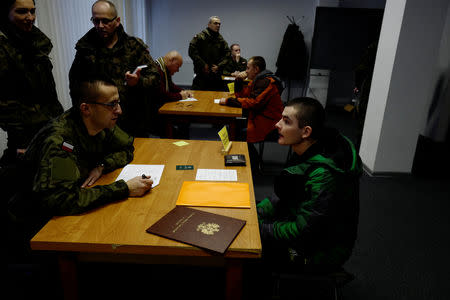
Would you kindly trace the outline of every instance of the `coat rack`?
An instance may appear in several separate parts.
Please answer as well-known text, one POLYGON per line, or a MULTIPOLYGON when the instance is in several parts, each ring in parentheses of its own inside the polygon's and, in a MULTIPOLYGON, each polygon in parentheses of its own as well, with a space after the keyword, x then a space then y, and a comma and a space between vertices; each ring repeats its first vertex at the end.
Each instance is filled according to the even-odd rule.
MULTIPOLYGON (((290 22, 292 24, 297 25, 297 22, 299 21, 298 19, 296 23, 294 16, 286 16, 290 22)), ((303 20, 305 17, 306 16, 302 16, 300 20, 303 21, 303 20)))

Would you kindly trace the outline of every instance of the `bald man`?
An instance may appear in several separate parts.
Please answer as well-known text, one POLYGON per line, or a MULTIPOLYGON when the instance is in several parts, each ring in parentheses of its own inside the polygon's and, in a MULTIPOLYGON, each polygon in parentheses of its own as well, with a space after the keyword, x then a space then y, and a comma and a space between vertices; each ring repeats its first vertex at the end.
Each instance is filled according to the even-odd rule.
POLYGON ((159 88, 159 77, 156 64, 150 55, 149 48, 140 38, 129 35, 125 32, 115 6, 111 1, 101 0, 94 2, 91 11, 92 15, 91 20, 93 26, 76 44, 76 55, 69 73, 70 89, 74 90, 87 74, 105 74, 114 82, 118 89, 123 113, 118 121, 119 126, 130 135, 137 137, 147 137, 153 132, 153 128, 157 125, 156 120, 151 119, 151 115, 157 114, 157 108, 154 104, 159 88))
POLYGON ((157 65, 161 80, 160 81, 160 99, 159 99, 162 104, 167 102, 180 100, 192 97, 192 93, 189 91, 183 90, 172 82, 172 76, 177 72, 178 72, 183 63, 183 59, 180 53, 174 50, 172 50, 156 60, 157 65))

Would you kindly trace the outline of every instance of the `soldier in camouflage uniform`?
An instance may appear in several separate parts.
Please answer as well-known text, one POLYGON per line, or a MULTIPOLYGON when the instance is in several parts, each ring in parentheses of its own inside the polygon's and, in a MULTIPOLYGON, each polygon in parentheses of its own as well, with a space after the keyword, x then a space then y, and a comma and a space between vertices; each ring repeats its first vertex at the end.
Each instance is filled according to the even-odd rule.
POLYGON ((77 42, 76 47, 77 53, 69 73, 70 85, 71 89, 86 74, 93 74, 103 73, 108 75, 115 83, 119 90, 120 98, 122 102, 123 114, 119 122, 120 127, 132 136, 148 137, 155 125, 152 116, 158 113, 156 103, 159 86, 159 74, 155 63, 149 53, 148 47, 141 39, 127 35, 124 31, 114 5, 108 1, 96 1, 92 7, 92 20, 94 27, 77 42), (134 74, 130 73, 137 67, 143 65, 148 67, 139 70, 134 74))
POLYGON ((49 54, 53 46, 49 38, 37 28, 33 24, 35 20, 35 6, 33 0, 25 0, 21 1, 2 1, 2 14, 0 24, 0 80, 2 87, 0 98, 0 127, 8 133, 8 146, 1 159, 1 167, 16 163, 18 154, 22 154, 35 134, 42 127, 52 118, 57 116, 63 112, 63 108, 58 100, 52 70, 52 65, 49 58, 49 54))
POLYGON ((204 30, 196 35, 191 41, 189 47, 189 55, 193 61, 194 65, 194 72, 196 75, 193 81, 192 88, 194 90, 225 90, 225 85, 221 77, 223 69, 226 64, 231 53, 227 43, 219 33, 221 22, 219 18, 215 16, 209 18, 208 27, 204 30))
POLYGON ((120 129, 116 124, 118 117, 122 113, 119 98, 118 90, 114 83, 101 80, 92 80, 81 83, 79 88, 73 90, 73 102, 78 104, 50 122, 35 136, 25 154, 24 163, 23 181, 28 180, 29 186, 18 192, 10 202, 8 208, 11 225, 8 232, 12 240, 23 237, 27 242, 52 216, 78 214, 110 202, 121 200, 131 196, 141 196, 150 189, 153 181, 149 178, 136 177, 128 181, 120 180, 107 185, 99 185, 91 187, 102 174, 124 166, 133 159, 133 138, 120 129))
POLYGON ((240 72, 241 73, 246 71, 247 65, 247 59, 241 57, 241 52, 240 45, 238 44, 233 44, 230 46, 231 52, 231 57, 229 58, 227 63, 224 68, 223 73, 225 75, 238 76, 240 72))

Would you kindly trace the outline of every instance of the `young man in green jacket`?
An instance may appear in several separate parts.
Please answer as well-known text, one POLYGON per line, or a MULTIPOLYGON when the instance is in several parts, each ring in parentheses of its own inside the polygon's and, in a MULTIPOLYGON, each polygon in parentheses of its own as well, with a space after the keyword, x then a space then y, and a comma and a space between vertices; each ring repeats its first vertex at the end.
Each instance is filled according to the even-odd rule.
POLYGON ((280 120, 276 125, 279 135, 278 144, 291 146, 294 154, 288 165, 274 181, 274 193, 257 204, 258 216, 263 247, 263 259, 275 265, 318 265, 333 269, 341 266, 350 256, 356 239, 359 209, 359 179, 361 175, 361 162, 352 142, 336 130, 324 127, 325 113, 321 103, 314 99, 305 97, 294 99, 287 103, 280 120))

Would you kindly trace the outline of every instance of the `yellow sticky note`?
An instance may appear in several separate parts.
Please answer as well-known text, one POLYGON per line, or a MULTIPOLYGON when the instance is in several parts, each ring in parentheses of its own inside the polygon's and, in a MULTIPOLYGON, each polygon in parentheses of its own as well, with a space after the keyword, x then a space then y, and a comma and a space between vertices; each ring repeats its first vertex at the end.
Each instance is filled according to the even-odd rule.
POLYGON ((229 92, 232 96, 234 93, 234 82, 230 83, 227 84, 229 91, 229 92))
POLYGON ((190 144, 184 141, 179 141, 172 143, 174 144, 181 147, 182 146, 184 146, 190 144))
POLYGON ((225 150, 228 149, 229 145, 229 139, 227 129, 225 125, 218 133, 219 136, 222 142, 223 146, 225 150))

